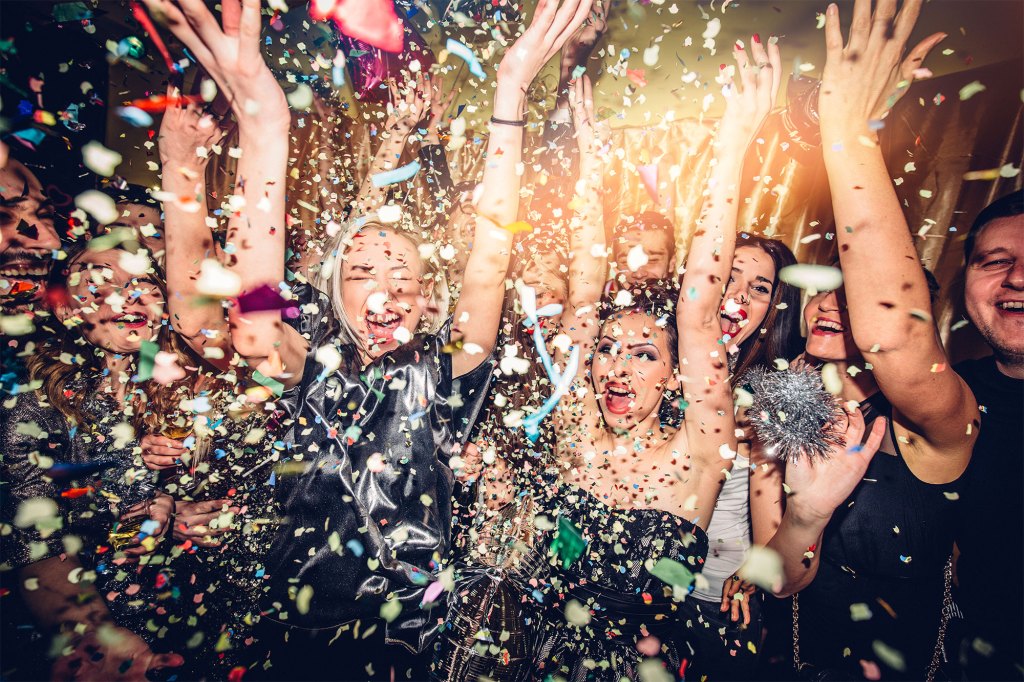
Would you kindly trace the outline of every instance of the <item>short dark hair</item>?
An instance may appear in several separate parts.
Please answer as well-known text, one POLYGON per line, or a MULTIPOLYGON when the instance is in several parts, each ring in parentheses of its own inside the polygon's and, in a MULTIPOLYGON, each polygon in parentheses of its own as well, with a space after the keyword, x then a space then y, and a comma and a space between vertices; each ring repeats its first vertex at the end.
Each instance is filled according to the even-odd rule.
POLYGON ((659 232, 665 234, 667 256, 670 261, 674 257, 675 247, 675 227, 667 217, 657 211, 645 211, 639 215, 623 221, 616 226, 612 234, 616 237, 615 243, 617 247, 619 237, 630 231, 651 232, 659 232))
POLYGON ((984 208, 978 215, 971 227, 964 243, 964 250, 965 262, 969 262, 974 250, 977 237, 984 227, 996 220, 1024 214, 1024 190, 1017 190, 994 201, 984 208))

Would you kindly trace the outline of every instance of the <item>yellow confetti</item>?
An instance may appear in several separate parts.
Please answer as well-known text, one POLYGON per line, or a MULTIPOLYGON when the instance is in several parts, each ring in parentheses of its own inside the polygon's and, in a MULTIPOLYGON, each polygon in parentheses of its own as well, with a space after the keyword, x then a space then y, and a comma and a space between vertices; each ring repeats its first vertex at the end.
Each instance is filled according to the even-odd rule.
POLYGON ((503 227, 503 229, 513 234, 517 234, 521 232, 532 232, 532 225, 524 221, 517 221, 503 227))

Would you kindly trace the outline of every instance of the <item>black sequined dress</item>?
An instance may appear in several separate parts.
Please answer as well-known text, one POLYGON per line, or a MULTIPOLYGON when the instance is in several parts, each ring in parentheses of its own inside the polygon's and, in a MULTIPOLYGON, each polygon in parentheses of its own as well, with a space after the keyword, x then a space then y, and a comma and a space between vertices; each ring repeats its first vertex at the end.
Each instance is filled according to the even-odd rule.
POLYGON ((552 495, 542 498, 540 514, 550 519, 546 527, 557 527, 559 517, 576 527, 587 544, 580 557, 566 566, 561 557, 551 555, 549 537, 535 544, 535 551, 547 552, 551 563, 549 577, 538 595, 543 597, 543 610, 533 630, 534 679, 556 676, 569 681, 641 679, 641 665, 663 667, 675 678, 689 653, 686 643, 686 627, 671 586, 650 572, 660 558, 672 559, 695 573, 701 571, 709 546, 706 533, 690 522, 667 512, 651 509, 612 509, 596 497, 574 486, 553 484, 552 495), (646 655, 638 652, 637 643, 642 639, 651 648, 646 655))

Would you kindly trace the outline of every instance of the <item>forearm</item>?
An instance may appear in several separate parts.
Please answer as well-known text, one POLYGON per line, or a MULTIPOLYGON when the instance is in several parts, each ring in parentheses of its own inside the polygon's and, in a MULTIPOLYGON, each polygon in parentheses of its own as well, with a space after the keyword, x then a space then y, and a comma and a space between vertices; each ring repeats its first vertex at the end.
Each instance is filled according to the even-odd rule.
POLYGON ((730 276, 735 245, 739 203, 739 191, 743 161, 747 146, 745 137, 741 141, 724 129, 719 134, 715 156, 696 230, 688 251, 680 298, 681 310, 686 310, 686 314, 679 316, 684 324, 702 327, 716 327, 723 293, 730 276))
POLYGON ((219 306, 199 301, 201 295, 197 288, 202 262, 207 259, 219 259, 211 231, 208 226, 205 199, 205 165, 190 165, 167 158, 162 164, 164 170, 163 189, 179 198, 164 203, 164 230, 166 250, 166 277, 168 293, 168 310, 173 327, 201 357, 206 348, 217 347, 227 350, 229 333, 225 311, 219 306), (197 211, 186 210, 183 206, 193 202, 199 206, 197 211))
POLYGON ((777 532, 782 520, 784 507, 783 477, 780 464, 767 462, 758 464, 752 457, 749 486, 749 500, 753 543, 765 547, 777 532))
MULTIPOLYGON (((242 208, 232 213, 228 223, 227 252, 233 255, 226 266, 239 277, 242 291, 247 293, 265 284, 275 290, 284 279, 285 257, 285 182, 288 151, 288 124, 279 122, 275 125, 248 125, 244 123, 240 126, 240 145, 242 152, 237 171, 236 195, 243 197, 242 208)), ((230 314, 232 340, 239 353, 253 364, 269 356, 280 343, 283 330, 279 311, 241 314, 235 307, 230 314)))
POLYGON ((607 277, 606 243, 603 219, 603 204, 601 194, 603 166, 594 152, 581 154, 580 178, 576 186, 576 194, 573 200, 575 211, 571 224, 569 279, 569 303, 573 310, 595 305, 600 301, 607 277))
POLYGON ((362 182, 351 215, 357 217, 373 212, 383 205, 387 196, 388 186, 379 187, 374 184, 373 179, 375 175, 396 168, 402 156, 408 139, 412 131, 412 125, 389 118, 385 124, 381 142, 362 182))
POLYGON ((861 349, 894 350, 906 347, 914 338, 927 339, 935 335, 931 324, 921 324, 910 316, 914 310, 927 314, 930 309, 930 298, 926 282, 911 235, 881 152, 866 125, 823 125, 823 151, 835 216, 836 232, 854 338, 861 349))
MULTIPOLYGON (((494 348, 501 316, 505 279, 511 255, 512 233, 502 228, 516 221, 521 183, 520 165, 523 137, 523 127, 492 123, 487 149, 482 191, 476 205, 477 216, 472 247, 463 278, 463 294, 456 308, 455 325, 463 341, 478 346, 488 353, 494 348)), ((518 120, 523 115, 524 91, 516 87, 502 84, 499 80, 494 106, 494 116, 499 119, 518 120)), ((473 357, 461 352, 454 360, 456 376, 475 367, 484 356, 473 357)))
POLYGON ((766 546, 779 554, 783 567, 781 586, 773 592, 779 597, 786 597, 801 591, 813 581, 819 566, 822 536, 829 519, 802 515, 791 506, 783 516, 781 525, 766 546))
POLYGON ((37 624, 46 629, 55 629, 65 626, 72 627, 81 624, 88 628, 95 628, 102 624, 111 622, 110 613, 92 583, 81 580, 74 582, 70 580, 72 572, 83 568, 76 557, 69 557, 63 560, 59 557, 52 557, 25 566, 18 571, 21 596, 37 624))

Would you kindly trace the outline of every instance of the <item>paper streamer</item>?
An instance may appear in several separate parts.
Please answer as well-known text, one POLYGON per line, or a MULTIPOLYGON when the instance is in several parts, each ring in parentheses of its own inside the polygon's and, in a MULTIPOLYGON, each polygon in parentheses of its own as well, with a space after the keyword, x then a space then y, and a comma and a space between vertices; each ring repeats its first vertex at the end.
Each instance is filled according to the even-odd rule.
POLYGON ((527 324, 533 327, 532 335, 538 355, 553 387, 552 393, 537 411, 525 417, 522 422, 523 427, 530 442, 535 443, 539 437, 539 425, 554 408, 570 387, 576 376, 579 366, 580 346, 572 346, 564 372, 560 372, 551 359, 538 321, 538 317, 553 317, 562 313, 562 305, 549 305, 537 311, 536 306, 536 295, 533 287, 523 286, 520 292, 521 300, 527 324))
POLYGON ((414 177, 420 171, 420 163, 415 160, 408 164, 392 170, 378 173, 372 176, 373 185, 378 188, 405 181, 414 177))
POLYGON ((485 80, 486 76, 480 63, 471 48, 464 44, 449 37, 446 44, 446 50, 451 54, 458 57, 466 62, 470 72, 477 80, 485 80))

